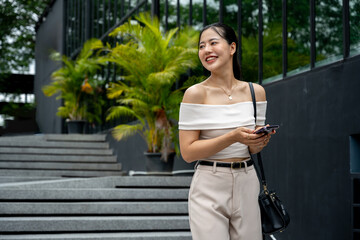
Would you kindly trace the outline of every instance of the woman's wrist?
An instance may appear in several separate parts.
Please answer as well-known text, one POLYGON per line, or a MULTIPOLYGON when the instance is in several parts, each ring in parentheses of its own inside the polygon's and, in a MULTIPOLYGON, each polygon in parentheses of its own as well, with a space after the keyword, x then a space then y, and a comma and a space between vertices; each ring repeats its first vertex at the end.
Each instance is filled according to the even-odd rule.
POLYGON ((258 146, 249 146, 249 150, 251 154, 255 154, 261 152, 263 148, 264 147, 258 146))
POLYGON ((235 131, 237 130, 233 130, 231 131, 226 134, 229 142, 230 142, 230 145, 237 142, 236 136, 236 132, 235 131))

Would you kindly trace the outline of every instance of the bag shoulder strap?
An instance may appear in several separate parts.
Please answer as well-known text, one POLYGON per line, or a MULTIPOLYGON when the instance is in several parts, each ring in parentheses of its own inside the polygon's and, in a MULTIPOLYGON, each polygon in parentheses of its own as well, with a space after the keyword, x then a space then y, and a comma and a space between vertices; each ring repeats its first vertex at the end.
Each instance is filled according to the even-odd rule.
POLYGON ((252 98, 253 105, 254 111, 255 124, 256 126, 257 117, 257 113, 256 98, 254 88, 252 82, 249 82, 249 85, 252 98))
MULTIPOLYGON (((267 190, 267 185, 264 171, 263 166, 262 159, 260 151, 258 154, 257 152, 257 157, 258 163, 260 170, 260 177, 262 184, 264 188, 264 190, 267 190)), ((252 98, 254 110, 255 125, 256 125, 257 115, 256 98, 254 88, 252 82, 249 82, 249 85, 252 98)))

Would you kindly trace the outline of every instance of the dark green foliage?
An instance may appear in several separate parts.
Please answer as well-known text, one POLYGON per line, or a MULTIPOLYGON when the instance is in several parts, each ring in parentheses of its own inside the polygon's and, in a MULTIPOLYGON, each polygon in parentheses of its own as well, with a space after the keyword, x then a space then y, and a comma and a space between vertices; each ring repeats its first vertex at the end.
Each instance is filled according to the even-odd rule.
POLYGON ((28 70, 30 64, 34 59, 35 33, 35 25, 44 10, 49 2, 50 1, 20 0, 1 0, 0 3, 0 79, 12 72, 23 72, 28 70))

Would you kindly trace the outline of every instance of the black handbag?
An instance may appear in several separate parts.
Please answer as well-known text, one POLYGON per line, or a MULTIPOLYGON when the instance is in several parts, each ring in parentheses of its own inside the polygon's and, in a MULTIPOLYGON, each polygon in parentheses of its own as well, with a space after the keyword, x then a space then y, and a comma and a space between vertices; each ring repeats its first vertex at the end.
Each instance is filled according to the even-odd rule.
MULTIPOLYGON (((281 232, 287 227, 290 222, 290 217, 286 209, 279 198, 274 191, 268 190, 266 181, 264 171, 261 155, 260 153, 257 153, 258 169, 255 163, 255 168, 257 172, 263 188, 259 195, 258 199, 261 215, 262 230, 263 234, 272 234, 277 232, 281 232)), ((256 116, 257 112, 256 107, 256 101, 255 94, 252 83, 249 83, 250 88, 254 107, 254 111, 255 123, 256 121, 256 116)))

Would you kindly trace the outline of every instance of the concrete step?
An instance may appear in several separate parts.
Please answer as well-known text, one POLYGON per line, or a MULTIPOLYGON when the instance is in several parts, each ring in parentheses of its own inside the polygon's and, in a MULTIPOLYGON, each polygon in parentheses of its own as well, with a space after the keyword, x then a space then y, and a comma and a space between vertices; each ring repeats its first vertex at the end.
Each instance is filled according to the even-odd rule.
POLYGON ((59 141, 57 142, 53 141, 49 142, 44 140, 42 141, 27 141, 11 140, 9 141, 0 141, 0 147, 20 147, 25 148, 23 147, 41 148, 45 148, 49 147, 54 148, 75 148, 94 149, 109 149, 109 144, 106 142, 65 142, 59 141))
POLYGON ((50 162, 52 163, 44 162, 0 162, 0 169, 36 169, 38 170, 42 169, 55 170, 99 170, 105 170, 114 171, 121 170, 121 164, 119 163, 64 163, 50 162))
POLYGON ((5 188, 16 189, 66 189, 83 188, 96 189, 100 188, 109 189, 144 189, 142 188, 149 189, 151 188, 156 189, 188 189, 190 185, 191 181, 191 177, 185 176, 169 177, 165 176, 159 177, 152 176, 140 177, 118 176, 109 176, 107 177, 85 178, 66 178, 46 180, 33 182, 23 183, 12 183, 4 184, 0 185, 0 190, 5 188))
POLYGON ((64 178, 47 180, 45 176, 43 181, 39 181, 23 183, 9 183, 0 185, 0 189, 8 188, 13 189, 66 189, 83 188, 96 189, 100 188, 109 189, 131 189, 145 188, 147 189, 154 188, 161 189, 159 188, 172 189, 176 188, 179 189, 189 188, 191 180, 191 177, 156 177, 152 176, 142 177, 116 176, 109 177, 83 178, 64 178))
POLYGON ((18 215, 38 215, 36 216, 45 215, 72 215, 70 216, 79 215, 139 215, 187 215, 188 211, 187 205, 187 201, 177 202, 168 202, 164 201, 158 202, 121 202, 107 201, 105 202, 0 202, 0 214, 3 216, 9 215, 13 216, 18 215))
POLYGON ((31 162, 35 161, 42 162, 96 162, 101 163, 110 162, 115 163, 117 162, 117 158, 113 155, 109 156, 96 156, 68 155, 54 155, 50 154, 48 155, 44 154, 40 155, 26 154, 0 154, 0 161, 21 161, 23 162, 27 161, 31 162))
POLYGON ((19 189, 25 190, 26 189, 32 190, 39 189, 64 189, 62 190, 69 189, 83 188, 94 189, 103 188, 110 189, 114 189, 115 187, 112 180, 113 177, 105 177, 83 178, 62 178, 45 180, 47 179, 43 176, 44 180, 39 181, 19 182, 21 183, 13 182, 0 184, 0 189, 10 189, 14 190, 19 189))
POLYGON ((111 189, 115 189, 114 179, 118 178, 120 177, 113 176, 111 177, 106 177, 84 178, 64 178, 52 179, 46 180, 45 178, 41 181, 37 181, 17 183, 16 182, 12 183, 8 183, 0 184, 0 189, 31 189, 71 189, 82 188, 95 189, 102 188, 111 189))
POLYGON ((67 148, 69 149, 49 148, 31 148, 33 147, 28 148, 6 147, 0 147, 0 154, 45 154, 50 155, 48 154, 57 155, 113 155, 113 150, 109 149, 75 149, 67 148))
POLYGON ((50 232, 75 232, 88 231, 92 232, 103 231, 149 231, 153 230, 160 231, 172 230, 170 231, 183 230, 189 230, 188 216, 121 216, 91 217, 87 216, 85 217, 0 217, 0 232, 5 233, 28 232, 39 232, 43 233, 50 232))
POLYGON ((85 141, 92 142, 102 142, 106 141, 106 135, 104 134, 47 134, 44 136, 47 141, 71 141, 76 142, 80 141, 87 142, 85 141))
POLYGON ((9 184, 20 183, 22 184, 28 182, 34 182, 41 181, 54 180, 61 179, 58 177, 24 177, 10 176, 6 177, 0 176, 0 187, 4 184, 9 184))
POLYGON ((112 180, 113 181, 115 186, 120 187, 153 187, 151 186, 158 187, 175 187, 179 188, 184 187, 188 188, 189 187, 191 183, 192 177, 186 176, 188 177, 163 176, 134 176, 132 177, 113 177, 112 180))
POLYGON ((149 188, 138 188, 134 189, 130 188, 118 189, 111 189, 97 188, 91 189, 87 188, 69 189, 22 189, 0 188, 0 200, 9 202, 10 201, 72 201, 80 200, 95 201, 140 201, 145 200, 180 201, 187 200, 189 189, 185 188, 183 189, 149 188))
POLYGON ((156 231, 158 232, 126 232, 116 233, 118 232, 110 233, 70 233, 42 234, 38 234, 34 233, 30 235, 27 234, 23 235, 0 235, 0 240, 192 240, 190 231, 182 231, 162 232, 156 231))
POLYGON ((33 135, 11 136, 1 136, 0 138, 0 142, 5 141, 5 142, 12 141, 32 141, 36 140, 53 141, 62 141, 83 142, 105 142, 106 140, 106 134, 37 134, 33 135))
POLYGON ((38 177, 43 177, 47 176, 56 177, 93 177, 114 176, 121 176, 125 175, 125 173, 120 171, 98 171, 92 170, 94 171, 84 170, 37 170, 31 169, 27 170, 19 169, 0 169, 0 176, 16 176, 31 177, 29 176, 38 177))

